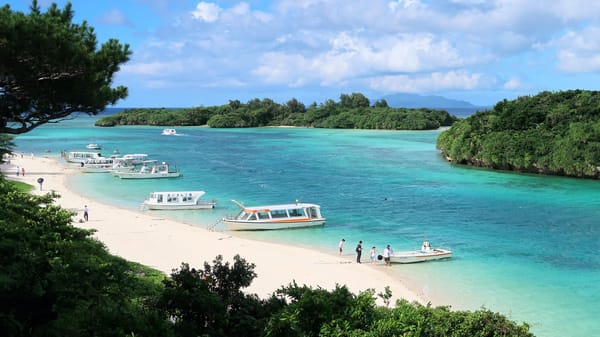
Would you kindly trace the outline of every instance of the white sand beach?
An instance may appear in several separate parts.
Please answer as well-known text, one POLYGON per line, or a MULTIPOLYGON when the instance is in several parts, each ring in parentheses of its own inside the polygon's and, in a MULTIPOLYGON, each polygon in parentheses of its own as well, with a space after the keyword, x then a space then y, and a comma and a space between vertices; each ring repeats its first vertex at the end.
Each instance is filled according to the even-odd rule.
POLYGON ((69 190, 65 182, 70 175, 79 173, 53 158, 39 157, 28 154, 12 158, 10 164, 0 164, 1 169, 9 179, 19 180, 35 186, 34 194, 44 194, 54 190, 61 196, 57 202, 63 207, 77 212, 73 224, 78 227, 96 230, 94 236, 106 245, 110 253, 157 269, 167 274, 185 262, 196 268, 202 268, 205 261, 211 262, 219 253, 228 262, 237 254, 256 266, 257 277, 247 291, 264 298, 282 286, 294 281, 301 285, 331 289, 337 284, 345 285, 355 293, 371 288, 380 293, 388 285, 393 293, 393 301, 400 298, 425 304, 426 300, 408 289, 405 283, 382 264, 355 264, 352 256, 337 256, 337 242, 332 242, 332 254, 299 247, 250 240, 234 236, 231 232, 215 232, 160 217, 147 212, 124 209, 106 205, 69 190), (89 208, 89 222, 82 221, 84 204, 89 208), (25 176, 16 173, 17 166, 25 169, 25 176), (41 190, 37 181, 40 176, 44 179, 41 190))

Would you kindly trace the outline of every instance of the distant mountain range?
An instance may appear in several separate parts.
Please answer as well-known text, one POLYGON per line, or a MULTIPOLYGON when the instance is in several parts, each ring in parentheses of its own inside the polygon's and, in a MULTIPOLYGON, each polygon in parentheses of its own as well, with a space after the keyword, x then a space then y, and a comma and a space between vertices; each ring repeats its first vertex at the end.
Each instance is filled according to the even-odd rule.
POLYGON ((452 108, 478 108, 478 106, 474 105, 469 102, 460 100, 456 100, 434 95, 422 95, 406 93, 398 93, 400 94, 387 95, 380 98, 385 100, 390 107, 419 108, 445 109, 452 108))

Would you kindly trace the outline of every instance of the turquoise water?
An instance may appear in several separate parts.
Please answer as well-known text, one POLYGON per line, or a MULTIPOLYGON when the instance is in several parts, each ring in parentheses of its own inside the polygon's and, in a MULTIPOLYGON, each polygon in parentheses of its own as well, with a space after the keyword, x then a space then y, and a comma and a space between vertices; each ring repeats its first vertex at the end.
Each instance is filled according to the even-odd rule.
POLYGON ((79 174, 68 183, 80 193, 122 207, 136 209, 149 192, 156 190, 201 189, 207 191, 206 197, 220 201, 215 210, 160 213, 198 226, 225 229, 217 220, 238 210, 229 200, 236 199, 249 205, 290 202, 296 200, 319 203, 328 220, 326 226, 319 228, 242 234, 247 237, 299 245, 335 253, 339 239, 345 237, 347 254, 351 258, 356 241, 362 240, 365 247, 391 245, 396 251, 417 248, 425 236, 436 246, 452 248, 454 255, 451 260, 394 267, 408 284, 438 305, 450 305, 455 309, 475 310, 483 307, 504 313, 516 321, 528 321, 537 336, 600 336, 600 324, 597 319, 600 309, 600 181, 594 181, 487 171, 449 165, 434 148, 439 131, 407 132, 277 128, 221 130, 195 127, 177 129, 181 136, 161 136, 162 127, 94 128, 95 117, 83 117, 57 124, 41 127, 15 140, 19 151, 56 156, 63 150, 83 150, 87 143, 101 143, 107 156, 116 148, 122 153, 148 153, 150 157, 176 164, 184 174, 181 179, 138 181, 121 180, 106 174, 79 174))

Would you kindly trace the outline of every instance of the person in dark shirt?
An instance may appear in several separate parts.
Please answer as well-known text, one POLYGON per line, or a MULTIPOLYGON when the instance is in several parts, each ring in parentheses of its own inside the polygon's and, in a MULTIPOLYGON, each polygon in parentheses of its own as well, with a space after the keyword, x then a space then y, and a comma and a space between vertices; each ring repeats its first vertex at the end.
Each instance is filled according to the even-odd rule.
POLYGON ((357 258, 357 263, 361 263, 362 247, 362 241, 359 241, 359 242, 356 248, 357 258))

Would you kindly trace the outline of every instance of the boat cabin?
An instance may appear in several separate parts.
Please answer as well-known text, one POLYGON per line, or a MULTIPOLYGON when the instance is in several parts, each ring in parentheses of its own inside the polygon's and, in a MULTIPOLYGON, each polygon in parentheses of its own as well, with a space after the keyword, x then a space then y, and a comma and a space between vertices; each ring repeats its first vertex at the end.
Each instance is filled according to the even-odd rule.
POLYGON ((83 162, 96 159, 103 158, 101 154, 102 153, 97 152, 83 151, 71 151, 73 152, 69 152, 66 158, 67 161, 72 162, 80 163, 83 162))

